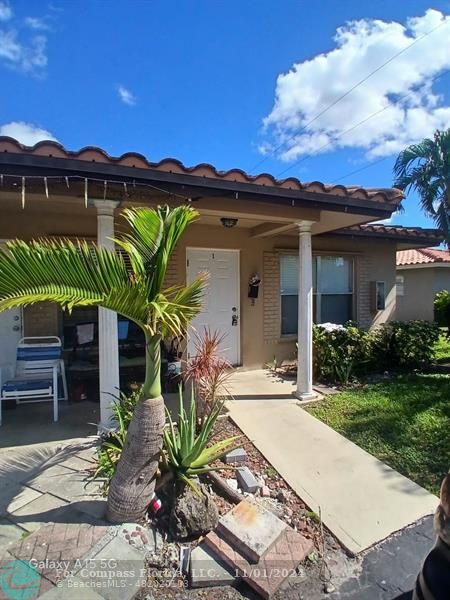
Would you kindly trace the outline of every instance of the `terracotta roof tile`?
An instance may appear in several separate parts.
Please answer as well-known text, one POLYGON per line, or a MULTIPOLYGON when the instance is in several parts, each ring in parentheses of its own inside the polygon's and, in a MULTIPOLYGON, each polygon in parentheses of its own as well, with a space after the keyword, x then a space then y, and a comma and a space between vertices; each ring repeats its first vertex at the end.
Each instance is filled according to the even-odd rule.
POLYGON ((406 243, 413 241, 418 244, 422 241, 429 243, 432 242, 440 243, 444 239, 442 231, 438 229, 415 227, 411 227, 395 226, 379 224, 358 224, 338 230, 337 233, 360 236, 375 237, 387 239, 394 239, 401 242, 403 239, 406 243))
POLYGON ((41 156, 51 156, 57 158, 69 158, 93 162, 115 164, 122 166, 156 170, 238 182, 251 183, 279 188, 326 194, 354 199, 355 198, 398 205, 404 196, 401 190, 394 188, 364 188, 355 186, 331 185, 316 181, 310 182, 302 182, 298 179, 293 177, 279 180, 267 173, 251 175, 242 170, 237 168, 224 171, 220 171, 210 164, 203 163, 190 167, 186 166, 178 160, 173 158, 165 158, 158 162, 150 162, 142 154, 130 152, 117 157, 112 157, 103 149, 96 147, 85 147, 77 151, 69 151, 60 144, 53 141, 42 141, 31 147, 26 146, 9 137, 0 136, 0 152, 20 153, 41 156))
POLYGON ((426 264, 445 263, 450 263, 450 251, 446 250, 441 250, 434 248, 423 248, 421 249, 413 249, 397 251, 396 258, 396 262, 397 266, 426 264))

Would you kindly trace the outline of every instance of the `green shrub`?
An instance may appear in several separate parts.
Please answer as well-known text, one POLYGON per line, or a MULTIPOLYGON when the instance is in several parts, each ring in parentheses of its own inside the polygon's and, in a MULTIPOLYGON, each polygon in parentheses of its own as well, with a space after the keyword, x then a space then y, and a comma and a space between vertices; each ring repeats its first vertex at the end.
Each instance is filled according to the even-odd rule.
POLYGON ((416 368, 425 366, 431 362, 434 357, 435 345, 439 336, 439 329, 436 323, 418 320, 404 322, 392 321, 375 328, 371 333, 373 370, 378 370, 404 368, 416 368))
POLYGON ((313 326, 313 339, 315 372, 317 377, 331 382, 348 383, 353 376, 363 373, 369 361, 370 344, 369 333, 351 323, 344 326, 327 323, 313 326))
POLYGON ((345 384, 355 377, 369 372, 424 367, 434 359, 435 345, 439 336, 439 329, 437 324, 426 321, 412 321, 406 322, 392 321, 377 327, 371 331, 365 331, 351 322, 343 326, 329 323, 313 326, 314 368, 316 377, 330 382, 345 384))
POLYGON ((141 396, 142 390, 142 386, 129 394, 125 394, 121 391, 111 407, 117 423, 116 429, 105 436, 97 452, 97 468, 94 477, 105 478, 108 482, 114 474, 123 449, 129 425, 136 405, 141 396))
POLYGON ((442 290, 436 294, 434 301, 434 317, 437 322, 439 326, 446 327, 450 329, 450 292, 447 290, 442 290))

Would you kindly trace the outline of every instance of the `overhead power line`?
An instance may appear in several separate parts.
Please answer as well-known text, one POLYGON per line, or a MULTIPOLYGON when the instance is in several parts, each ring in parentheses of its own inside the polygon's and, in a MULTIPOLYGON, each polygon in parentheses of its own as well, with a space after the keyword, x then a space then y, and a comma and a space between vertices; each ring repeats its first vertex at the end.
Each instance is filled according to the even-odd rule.
POLYGON ((277 152, 290 141, 294 139, 308 128, 313 123, 332 108, 335 106, 357 88, 390 63, 413 46, 438 29, 442 26, 447 24, 449 22, 444 20, 441 23, 415 40, 410 44, 395 54, 368 74, 330 104, 317 114, 297 131, 272 150, 263 158, 249 169, 250 172, 257 168, 277 152))
MULTIPOLYGON (((290 165, 276 175, 277 178, 284 174, 290 170, 316 155, 320 151, 333 144, 343 136, 354 130, 365 123, 393 106, 393 103, 388 103, 386 106, 372 113, 365 118, 346 130, 335 136, 329 141, 321 146, 313 153, 309 153, 302 157, 301 159, 290 165)), ((431 79, 430 84, 449 73, 450 70, 446 70, 438 75, 431 79)), ((403 100, 418 90, 414 89, 399 97, 397 101, 403 100)))
POLYGON ((389 158, 389 156, 384 156, 384 157, 378 160, 374 161, 369 164, 357 169, 350 172, 334 180, 333 184, 335 184, 353 175, 363 171, 372 167, 382 162, 383 162, 389 158))

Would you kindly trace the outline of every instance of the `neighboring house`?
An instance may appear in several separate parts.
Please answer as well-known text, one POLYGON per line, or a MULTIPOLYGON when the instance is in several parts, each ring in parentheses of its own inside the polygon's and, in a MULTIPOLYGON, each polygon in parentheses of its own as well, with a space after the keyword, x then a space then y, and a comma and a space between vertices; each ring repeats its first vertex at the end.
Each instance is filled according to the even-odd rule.
MULTIPOLYGON (((249 369, 259 368, 275 356, 280 359, 294 356, 298 339, 298 397, 312 397, 312 323, 353 319, 366 328, 383 322, 396 315, 395 258, 397 249, 418 248, 441 242, 439 231, 363 224, 391 217, 404 195, 397 189, 363 189, 359 187, 301 182, 294 178, 278 180, 267 174, 251 176, 238 169, 222 172, 205 163, 189 168, 172 158, 153 163, 132 152, 115 159, 99 148, 87 148, 71 153, 55 142, 41 142, 30 149, 9 138, 0 138, 0 239, 48 236, 97 240, 99 244, 111 246, 115 228, 121 227, 120 207, 190 202, 201 213, 198 222, 189 228, 178 247, 169 269, 167 284, 183 283, 205 270, 211 274, 203 312, 193 323, 198 331, 204 324, 225 334, 224 352, 232 363, 249 369), (259 288, 248 284, 260 278, 259 288)), ((108 310, 74 310, 73 315, 64 314, 54 305, 44 304, 0 314, 0 366, 14 363, 15 345, 21 335, 61 335, 68 353, 69 373, 80 361, 90 368, 99 371, 102 421, 108 421, 112 396, 119 385, 119 353, 121 369, 130 368, 143 357, 138 330, 108 310)), ((187 354, 192 353, 192 335, 188 342, 187 354)))
POLYGON ((397 270, 396 282, 397 286, 397 303, 396 318, 400 320, 422 319, 430 321, 434 321, 434 309, 433 304, 436 293, 442 290, 450 290, 450 251, 427 247, 423 248, 398 251, 396 256, 397 270))

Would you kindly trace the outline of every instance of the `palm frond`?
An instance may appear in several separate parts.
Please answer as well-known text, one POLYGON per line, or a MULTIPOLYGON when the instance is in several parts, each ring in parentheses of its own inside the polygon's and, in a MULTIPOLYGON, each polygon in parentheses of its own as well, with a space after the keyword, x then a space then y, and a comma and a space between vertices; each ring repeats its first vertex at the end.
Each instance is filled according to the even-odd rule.
POLYGON ((403 190, 411 189, 417 191, 424 212, 433 218, 446 235, 446 239, 450 242, 450 129, 443 131, 436 131, 432 140, 428 138, 417 144, 411 145, 399 154, 394 166, 395 186, 403 190))
POLYGON ((28 243, 19 240, 8 242, 6 248, 0 250, 0 310, 37 303, 43 301, 54 301, 70 311, 74 306, 103 306, 119 313, 141 325, 146 325, 147 319, 146 286, 145 282, 130 280, 123 258, 114 251, 80 241, 76 243, 69 240, 56 240, 42 239, 28 243))
POLYGON ((180 238, 190 223, 197 219, 199 213, 189 206, 184 205, 172 209, 167 206, 159 207, 156 211, 162 222, 162 237, 158 249, 156 250, 152 260, 152 272, 148 274, 151 276, 151 289, 150 294, 153 298, 161 291, 167 271, 169 260, 180 238))
POLYGON ((122 213, 129 226, 130 231, 123 233, 114 240, 117 246, 123 249, 129 256, 132 267, 135 274, 141 276, 146 276, 149 269, 153 268, 152 262, 155 254, 160 247, 163 233, 163 221, 159 212, 148 208, 126 208, 122 213))

